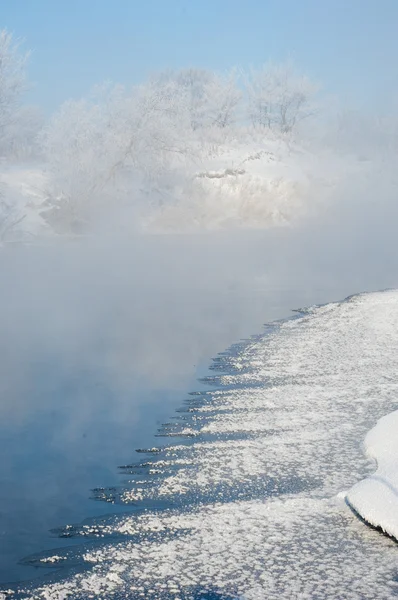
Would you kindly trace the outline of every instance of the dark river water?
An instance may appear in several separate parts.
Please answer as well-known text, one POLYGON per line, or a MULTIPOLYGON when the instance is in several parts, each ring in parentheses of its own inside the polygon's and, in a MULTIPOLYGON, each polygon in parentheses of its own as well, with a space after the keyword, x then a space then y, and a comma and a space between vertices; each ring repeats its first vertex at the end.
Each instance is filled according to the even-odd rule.
MULTIPOLYGON (((160 600, 223 600, 277 598, 307 598, 392 599, 398 595, 398 559, 396 542, 363 524, 344 503, 344 491, 375 468, 364 455, 360 442, 377 419, 396 407, 397 384, 390 375, 396 370, 397 358, 389 352, 398 330, 397 291, 383 293, 355 295, 344 301, 296 311, 290 318, 268 323, 263 333, 236 343, 213 359, 210 370, 199 366, 195 374, 200 377, 173 412, 171 396, 160 409, 154 405, 154 417, 169 409, 169 419, 159 426, 155 437, 138 427, 152 418, 144 412, 136 421, 138 430, 134 441, 144 441, 119 468, 121 478, 90 468, 111 483, 95 487, 91 492, 102 512, 96 513, 86 500, 73 499, 85 513, 84 521, 70 519, 54 531, 52 549, 36 534, 41 549, 24 558, 21 566, 38 574, 53 573, 5 595, 11 598, 148 598, 160 600), (370 358, 373 369, 366 367, 370 358)), ((59 498, 60 520, 68 514, 65 498, 59 498)), ((106 436, 109 427, 97 423, 97 428, 106 436)))
MULTIPOLYGON (((79 542, 60 538, 52 530, 106 514, 126 511, 126 507, 94 500, 93 488, 118 488, 124 479, 117 467, 135 460, 135 449, 152 447, 158 443, 157 429, 182 406, 188 392, 204 388, 197 380, 206 374, 211 358, 239 339, 261 332, 263 323, 290 316, 294 308, 337 300, 357 291, 394 287, 397 283, 394 269, 388 274, 345 273, 327 280, 305 276, 288 269, 275 283, 257 277, 255 283, 236 286, 222 280, 212 292, 213 278, 203 292, 203 280, 196 284, 189 282, 190 293, 172 305, 180 290, 150 288, 138 303, 139 312, 150 296, 150 315, 156 317, 154 326, 148 331, 147 320, 127 323, 126 328, 136 327, 139 333, 133 344, 130 372, 121 386, 102 373, 103 355, 96 361, 96 341, 86 347, 68 347, 68 358, 50 345, 41 346, 39 327, 36 332, 37 348, 31 340, 22 360, 15 361, 22 373, 13 373, 12 382, 0 390, 7 403, 0 424, 0 579, 2 585, 43 576, 48 570, 30 565, 24 558, 79 542), (80 357, 82 352, 93 353, 90 361, 71 360, 74 352, 80 357), (202 302, 196 303, 197 291, 201 290, 202 302)), ((39 313, 39 300, 34 298, 32 312, 25 317, 29 328, 39 313)), ((25 346, 19 330, 15 353, 25 346)), ((67 317, 63 328, 53 335, 64 335, 69 326, 67 317)), ((119 326, 118 337, 123 340, 123 331, 119 326)), ((130 369, 123 363, 123 375, 130 369)), ((180 277, 180 285, 184 287, 184 277, 180 277)))
MULTIPOLYGON (((117 467, 131 460, 137 447, 152 447, 156 440, 156 430, 180 407, 188 392, 200 388, 197 378, 206 374, 211 357, 198 366, 191 365, 186 377, 177 379, 175 387, 152 388, 138 379, 127 393, 115 392, 96 379, 95 373, 76 374, 73 380, 55 365, 37 374, 29 392, 29 413, 22 420, 14 419, 0 423, 0 446, 3 459, 0 464, 0 583, 6 583, 28 579, 38 575, 37 570, 19 562, 27 556, 58 546, 60 542, 50 533, 51 529, 121 509, 92 499, 91 489, 100 486, 118 486, 122 478, 117 467)), ((311 299, 305 290, 300 293, 280 289, 267 294, 263 312, 264 322, 289 315, 291 307, 325 300, 326 293, 316 292, 311 299)), ((257 331, 247 328, 247 336, 257 331)), ((214 353, 224 349, 214 345, 214 353)))

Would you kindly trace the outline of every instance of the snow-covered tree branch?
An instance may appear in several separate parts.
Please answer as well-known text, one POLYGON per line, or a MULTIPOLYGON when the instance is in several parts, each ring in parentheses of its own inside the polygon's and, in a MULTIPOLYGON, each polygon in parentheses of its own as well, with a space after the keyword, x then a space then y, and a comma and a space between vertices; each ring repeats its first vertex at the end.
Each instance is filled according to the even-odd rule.
POLYGON ((29 53, 22 51, 20 41, 14 40, 12 34, 5 30, 0 30, 0 157, 18 156, 29 154, 35 145, 37 134, 42 123, 38 110, 32 107, 23 106, 22 102, 24 94, 27 89, 26 69, 29 53))
POLYGON ((252 70, 246 80, 246 87, 248 96, 250 120, 255 128, 266 128, 284 134, 292 133, 299 123, 315 113, 314 97, 318 87, 305 76, 295 73, 291 65, 276 65, 268 64, 258 70, 252 70))

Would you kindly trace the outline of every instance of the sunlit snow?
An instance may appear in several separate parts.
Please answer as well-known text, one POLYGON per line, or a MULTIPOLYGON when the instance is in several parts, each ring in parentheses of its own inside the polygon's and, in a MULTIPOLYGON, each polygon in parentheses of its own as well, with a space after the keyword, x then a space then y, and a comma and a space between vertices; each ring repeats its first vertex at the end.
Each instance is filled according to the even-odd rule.
MULTIPOLYGON (((32 557, 31 563, 70 565, 72 571, 45 583, 20 589, 18 598, 70 598, 233 599, 259 600, 268 599, 387 599, 398 595, 398 548, 393 540, 364 525, 344 501, 344 491, 374 472, 375 466, 363 452, 362 441, 377 419, 397 408, 398 328, 398 291, 388 291, 352 297, 341 303, 307 309, 292 319, 269 326, 265 334, 235 346, 215 359, 210 391, 193 394, 176 418, 161 430, 163 446, 140 451, 141 461, 123 468, 131 481, 121 489, 96 489, 97 498, 131 505, 133 512, 65 528, 60 535, 80 538, 85 545, 54 551, 52 556, 32 557)), ((392 464, 374 432, 367 437, 367 447, 378 460, 383 478, 392 464)), ((378 425, 378 434, 387 422, 391 433, 396 427, 396 414, 378 425)))
POLYGON ((348 500, 351 506, 369 523, 384 530, 384 531, 398 540, 398 410, 380 419, 377 424, 368 434, 365 439, 366 454, 377 461, 377 472, 366 479, 356 484, 348 493, 348 500))

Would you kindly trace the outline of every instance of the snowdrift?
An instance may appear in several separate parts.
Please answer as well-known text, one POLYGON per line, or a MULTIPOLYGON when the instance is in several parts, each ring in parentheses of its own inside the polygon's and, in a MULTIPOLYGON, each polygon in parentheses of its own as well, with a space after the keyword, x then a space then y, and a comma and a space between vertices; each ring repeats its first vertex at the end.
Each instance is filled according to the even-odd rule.
POLYGON ((383 530, 384 532, 398 540, 398 410, 378 420, 377 424, 367 435, 365 439, 365 446, 366 454, 377 462, 377 470, 374 474, 353 486, 347 495, 347 500, 350 506, 368 523, 383 530))

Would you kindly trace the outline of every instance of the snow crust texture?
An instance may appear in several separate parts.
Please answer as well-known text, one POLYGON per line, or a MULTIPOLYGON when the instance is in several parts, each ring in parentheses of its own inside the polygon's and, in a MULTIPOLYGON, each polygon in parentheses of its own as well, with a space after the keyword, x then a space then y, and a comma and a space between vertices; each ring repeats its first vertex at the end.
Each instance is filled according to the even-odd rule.
POLYGON ((348 498, 360 513, 362 501, 372 505, 381 477, 394 485, 393 455, 382 442, 387 427, 390 438, 397 429, 398 414, 382 420, 366 439, 367 451, 380 462, 376 476, 372 476, 376 463, 364 454, 362 442, 377 420, 398 407, 398 291, 353 296, 341 303, 311 308, 297 314, 296 318, 268 326, 264 334, 233 347, 213 361, 214 377, 207 378, 214 388, 191 395, 184 408, 159 432, 167 444, 140 451, 141 461, 122 468, 129 481, 122 489, 96 489, 98 499, 131 505, 131 512, 63 528, 60 535, 82 539, 82 545, 31 558, 31 564, 71 567, 62 577, 8 592, 5 597, 37 599, 148 598, 152 600, 313 599, 388 599, 398 596, 398 547, 393 540, 364 525, 346 505, 344 491, 354 486, 348 498))

